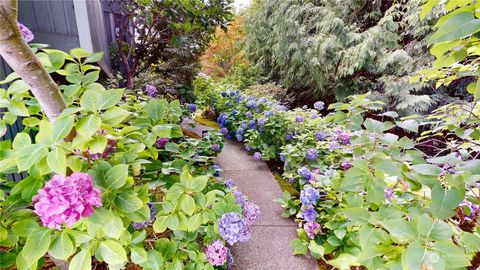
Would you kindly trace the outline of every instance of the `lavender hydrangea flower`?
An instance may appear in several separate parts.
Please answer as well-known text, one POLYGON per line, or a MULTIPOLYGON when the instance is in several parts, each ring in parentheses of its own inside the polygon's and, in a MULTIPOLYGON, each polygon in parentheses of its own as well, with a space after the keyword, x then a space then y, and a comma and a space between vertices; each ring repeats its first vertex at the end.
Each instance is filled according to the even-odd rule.
POLYGON ((248 111, 247 111, 245 115, 247 118, 252 118, 253 116, 252 112, 248 111))
POLYGON ((312 119, 312 120, 317 118, 320 116, 316 113, 311 113, 310 115, 310 119, 312 119))
POLYGON ((297 171, 298 174, 305 179, 310 179, 311 175, 311 174, 310 170, 306 167, 305 166, 300 168, 297 171))
POLYGON ((224 104, 228 107, 230 106, 230 101, 228 101, 224 104))
POLYGON ((295 121, 299 123, 303 122, 304 120, 302 116, 301 115, 297 115, 299 116, 296 116, 295 121))
POLYGON ((229 179, 225 181, 225 183, 226 187, 230 189, 234 187, 235 185, 233 180, 231 179, 229 179))
POLYGON ((248 126, 252 129, 255 129, 256 128, 256 124, 255 120, 251 120, 248 122, 248 126))
POLYGON ((336 131, 337 137, 338 142, 339 142, 344 145, 346 145, 350 144, 351 135, 347 132, 345 132, 339 129, 339 130, 336 131))
POLYGON ((231 212, 223 214, 221 218, 217 220, 219 233, 223 239, 227 241, 231 245, 232 245, 238 242, 244 242, 250 240, 250 231, 246 223, 242 218, 240 214, 235 212, 231 212))
POLYGON ((258 160, 262 159, 262 154, 259 152, 255 152, 253 155, 254 159, 258 160))
POLYGON ((318 158, 318 150, 314 148, 310 148, 306 150, 306 155, 305 155, 307 159, 312 160, 312 161, 318 158))
POLYGON ((238 92, 236 92, 232 90, 231 90, 229 94, 230 94, 230 97, 234 97, 235 95, 241 93, 237 91, 238 92))
POLYGON ((259 126, 263 126, 266 122, 267 120, 263 118, 259 118, 257 121, 257 123, 259 126))
POLYGON ((246 152, 247 151, 251 151, 252 149, 252 147, 248 145, 245 145, 246 152))
POLYGON ((316 222, 308 222, 304 224, 304 229, 307 234, 307 235, 310 239, 314 239, 316 234, 317 234, 320 228, 320 225, 316 222))
POLYGON ((211 242, 207 247, 206 254, 210 264, 216 266, 220 266, 224 265, 227 261, 229 250, 220 240, 218 240, 211 242))
POLYGON ((289 140, 293 139, 293 134, 289 134, 291 133, 285 135, 287 136, 285 137, 286 141, 291 141, 289 140))
POLYGON ((152 203, 148 203, 148 206, 150 210, 150 218, 147 220, 143 222, 133 222, 131 223, 133 228, 137 230, 143 229, 144 228, 148 226, 148 224, 154 222, 157 213, 157 209, 156 209, 154 204, 152 203))
POLYGON ((285 162, 286 158, 286 154, 284 153, 280 153, 280 160, 283 162, 285 162))
POLYGON ((308 222, 315 222, 318 215, 313 206, 309 206, 304 210, 303 210, 302 214, 302 218, 308 222))
POLYGON ((235 198, 237 204, 239 204, 243 207, 244 207, 247 200, 246 197, 241 191, 237 190, 233 190, 232 192, 235 198))
POLYGON ((251 100, 247 102, 246 105, 247 108, 256 108, 258 107, 258 103, 256 101, 252 100, 251 100))
POLYGON ((145 87, 145 92, 146 92, 148 96, 153 98, 157 96, 158 92, 156 87, 152 85, 147 84, 145 87))
POLYGON ((260 214, 260 209, 255 203, 251 202, 246 202, 244 206, 243 207, 243 212, 245 221, 247 225, 252 225, 258 218, 260 214))
POLYGON ((393 189, 389 188, 384 188, 384 198, 389 201, 393 201, 392 200, 394 197, 394 193, 393 189))
POLYGON ((326 133, 321 131, 317 131, 315 134, 316 139, 320 141, 324 141, 327 135, 326 133))
POLYGON ((273 115, 275 113, 271 110, 270 110, 264 113, 265 118, 266 117, 269 117, 273 115))
POLYGON ((243 136, 240 134, 236 134, 236 137, 237 141, 241 142, 242 140, 243 142, 243 136))
POLYGON ((334 141, 333 141, 329 143, 329 150, 330 152, 334 152, 337 149, 341 147, 341 146, 338 142, 334 141))
POLYGON ((25 42, 29 43, 30 42, 34 39, 34 35, 30 29, 24 25, 20 23, 17 23, 17 24, 20 29, 20 31, 25 42))
POLYGON ((315 105, 313 105, 316 110, 323 110, 325 105, 324 102, 320 101, 318 101, 313 104, 315 105))
POLYGON ((463 200, 459 205, 459 206, 463 213, 465 208, 469 209, 467 213, 464 213, 465 217, 463 218, 466 220, 471 221, 475 220, 478 215, 480 210, 480 206, 471 202, 467 200, 463 200))
POLYGON ((230 250, 228 250, 227 259, 227 266, 226 270, 232 270, 233 265, 234 261, 232 254, 230 250))
POLYGON ((318 190, 318 189, 311 187, 307 186, 301 191, 300 196, 300 201, 301 201, 303 205, 308 206, 315 204, 319 199, 320 197, 320 193, 318 190))
POLYGON ((219 131, 224 135, 227 135, 229 132, 227 128, 223 128, 219 131))
POLYGON ((213 144, 211 147, 211 149, 215 152, 221 151, 220 150, 220 145, 218 144, 213 144))

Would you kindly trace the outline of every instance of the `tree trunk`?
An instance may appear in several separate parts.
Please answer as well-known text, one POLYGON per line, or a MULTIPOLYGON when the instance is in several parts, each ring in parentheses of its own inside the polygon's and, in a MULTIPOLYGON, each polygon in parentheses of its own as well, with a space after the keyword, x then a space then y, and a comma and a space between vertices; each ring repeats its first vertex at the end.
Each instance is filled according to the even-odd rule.
POLYGON ((66 108, 66 104, 58 87, 31 49, 27 43, 23 39, 19 28, 17 25, 17 0, 0 0, 0 55, 8 64, 29 86, 31 91, 39 103, 42 109, 50 121, 54 122, 58 115, 66 108))

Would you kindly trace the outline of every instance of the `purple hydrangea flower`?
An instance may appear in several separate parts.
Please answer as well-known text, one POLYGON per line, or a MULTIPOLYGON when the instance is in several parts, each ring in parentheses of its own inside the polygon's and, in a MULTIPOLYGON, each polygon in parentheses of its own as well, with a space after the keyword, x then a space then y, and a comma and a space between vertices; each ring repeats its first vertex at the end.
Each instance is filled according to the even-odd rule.
POLYGON ((246 152, 247 151, 251 151, 252 149, 252 147, 248 145, 245 145, 246 152))
POLYGON ((310 239, 314 239, 316 234, 319 232, 320 226, 317 222, 308 222, 304 224, 304 230, 305 230, 307 234, 310 239))
POLYGON ((227 92, 223 91, 222 90, 221 95, 222 97, 226 97, 227 96, 227 92))
POLYGON ((384 198, 388 200, 388 201, 392 201, 393 197, 394 197, 394 193, 393 189, 389 188, 384 188, 384 198))
POLYGON ((241 142, 242 140, 243 142, 243 136, 240 134, 236 134, 236 137, 237 141, 241 142))
POLYGON ((240 91, 239 93, 238 91, 236 92, 232 90, 231 92, 230 90, 230 97, 234 97, 238 92, 239 95, 240 91))
POLYGON ((253 116, 252 112, 248 111, 247 111, 245 115, 247 118, 252 118, 253 116))
POLYGON ((161 148, 165 146, 170 140, 169 138, 158 138, 156 142, 158 148, 161 148))
POLYGON ((258 160, 262 159, 262 154, 259 152, 255 152, 253 155, 254 159, 258 160))
POLYGON ((302 116, 301 115, 297 115, 299 116, 296 116, 295 121, 299 123, 303 122, 304 120, 302 116))
POLYGON ((191 112, 195 112, 197 109, 197 105, 195 104, 190 104, 189 103, 188 108, 191 112))
POLYGON ((467 200, 463 200, 459 205, 459 206, 463 213, 464 211, 464 207, 468 208, 469 212, 463 214, 466 216, 464 217, 466 221, 467 220, 472 221, 476 219, 477 215, 479 214, 480 206, 471 202, 467 200))
POLYGON ((304 105, 303 104, 302 109, 306 110, 308 108, 307 105, 304 105))
POLYGON ((258 218, 260 214, 260 209, 257 205, 252 202, 246 202, 244 206, 243 207, 243 212, 246 224, 248 225, 252 225, 258 218))
POLYGON ((269 117, 273 115, 275 113, 271 110, 268 111, 264 113, 265 117, 269 117))
POLYGON ((257 121, 257 123, 259 126, 263 126, 266 122, 267 120, 263 118, 259 118, 257 121))
POLYGON ((311 119, 315 119, 319 117, 320 116, 316 113, 311 113, 310 116, 311 119))
POLYGON ((152 203, 148 203, 148 204, 150 211, 150 218, 147 220, 143 222, 133 222, 131 223, 133 228, 137 230, 143 229, 144 228, 148 226, 148 224, 154 222, 157 213, 157 209, 156 209, 154 204, 152 203))
POLYGON ((323 110, 325 105, 324 102, 320 101, 318 101, 314 103, 314 108, 317 110, 323 110))
POLYGON ((316 136, 317 140, 322 141, 324 141, 326 137, 327 136, 325 132, 319 131, 318 130, 315 134, 315 138, 316 136))
POLYGON ((300 196, 300 201, 301 201, 303 205, 308 206, 315 204, 319 199, 320 197, 320 193, 318 190, 318 189, 311 187, 307 186, 301 191, 300 196))
POLYGON ((225 183, 226 187, 231 189, 232 188, 235 186, 234 181, 231 179, 229 179, 225 181, 225 183))
POLYGON ((251 100, 247 102, 246 105, 247 108, 256 108, 258 107, 258 103, 256 101, 252 100, 251 100))
POLYGON ((350 162, 346 160, 344 160, 343 162, 342 160, 341 166, 340 164, 341 169, 345 171, 351 168, 352 166, 351 162, 350 162))
POLYGON ((233 265, 234 261, 232 254, 230 250, 228 250, 227 259, 227 266, 226 270, 232 270, 233 265))
POLYGON ((293 139, 293 134, 286 134, 286 138, 285 136, 286 141, 288 141, 292 139, 293 139))
POLYGON ((242 205, 240 206, 244 207, 247 199, 246 198, 246 197, 241 191, 237 190, 233 190, 232 192, 236 200, 236 203, 242 205))
POLYGON ((220 150, 220 145, 218 144, 213 144, 211 147, 211 149, 215 152, 221 151, 220 150))
POLYGON ((235 212, 231 212, 223 214, 221 218, 217 220, 219 233, 223 239, 227 241, 231 245, 232 245, 238 242, 244 242, 250 240, 250 231, 246 223, 242 218, 240 214, 235 212))
POLYGON ((283 162, 285 162, 286 158, 286 154, 284 153, 280 153, 280 160, 283 162))
POLYGON ((228 130, 227 128, 223 128, 219 131, 224 135, 227 135, 229 131, 228 130))
POLYGON ((147 84, 145 87, 145 91, 149 97, 153 97, 152 98, 157 96, 158 92, 156 87, 152 85, 147 84))
POLYGON ((304 210, 303 210, 302 214, 302 218, 308 222, 315 222, 318 215, 313 206, 309 206, 304 210))
POLYGON ((300 168, 297 171, 298 174, 305 179, 310 179, 311 175, 311 174, 310 170, 306 167, 305 166, 300 168))
POLYGON ((333 141, 329 143, 329 151, 332 152, 341 147, 341 146, 338 142, 334 141, 333 141))
POLYGON ((314 160, 318 158, 318 150, 314 148, 310 148, 306 150, 306 158, 313 161, 314 160))
POLYGON ((255 129, 256 125, 256 124, 255 120, 251 120, 248 122, 248 126, 252 129, 255 129))
POLYGON ((225 104, 227 107, 230 106, 230 101, 227 101, 225 104))
POLYGON ((336 134, 337 132, 337 139, 341 144, 346 145, 350 144, 350 141, 351 135, 348 133, 340 130, 340 133, 337 129, 336 134))
POLYGON ((25 42, 29 43, 30 42, 34 39, 34 35, 30 29, 24 25, 20 23, 17 23, 17 24, 20 29, 20 31, 25 42))
POLYGON ((224 265, 227 261, 229 250, 220 240, 218 240, 211 242, 207 247, 206 254, 210 264, 216 266, 220 266, 224 265))

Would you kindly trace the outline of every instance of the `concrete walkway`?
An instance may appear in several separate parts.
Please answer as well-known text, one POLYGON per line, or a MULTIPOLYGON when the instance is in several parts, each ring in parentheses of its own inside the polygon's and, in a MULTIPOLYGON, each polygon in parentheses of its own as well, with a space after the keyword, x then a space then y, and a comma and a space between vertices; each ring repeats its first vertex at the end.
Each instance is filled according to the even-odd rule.
MULTIPOLYGON (((282 209, 280 205, 273 200, 282 197, 282 192, 274 177, 264 161, 257 161, 245 151, 242 144, 226 140, 225 146, 221 154, 216 159, 216 163, 223 169, 222 176, 226 179, 233 179, 239 190, 260 207, 261 214, 259 219, 252 227, 252 238, 248 242, 235 244, 232 249, 234 260, 233 270, 318 270, 318 264, 314 259, 304 256, 294 256, 290 241, 296 239, 297 224, 291 220, 281 217, 282 209)), ((200 135, 203 130, 211 128, 199 125, 194 129, 184 126, 200 135)))

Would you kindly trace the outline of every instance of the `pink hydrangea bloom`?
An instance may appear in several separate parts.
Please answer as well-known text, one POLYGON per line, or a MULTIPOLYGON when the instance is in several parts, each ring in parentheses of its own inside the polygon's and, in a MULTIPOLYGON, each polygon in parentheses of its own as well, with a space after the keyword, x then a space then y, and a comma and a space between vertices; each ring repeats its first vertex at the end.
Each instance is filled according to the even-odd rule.
POLYGON ((24 25, 20 23, 18 23, 18 28, 19 26, 22 36, 22 37, 27 43, 32 41, 34 39, 34 35, 30 29, 24 25))
POLYGON ((224 265, 227 260, 227 255, 228 257, 229 249, 219 240, 217 240, 212 242, 207 246, 207 250, 206 252, 209 263, 215 266, 219 266, 224 265))
POLYGON ((32 199, 35 208, 34 212, 40 217, 43 225, 52 228, 60 229, 64 223, 68 228, 78 221, 82 217, 87 217, 92 215, 94 210, 93 207, 102 207, 101 195, 100 191, 94 187, 91 177, 86 173, 80 173, 76 172, 67 177, 59 175, 54 175, 51 179, 32 199))
POLYGON ((314 239, 316 234, 320 231, 320 226, 318 223, 314 222, 306 222, 304 226, 304 230, 305 230, 307 234, 310 239, 314 239))

